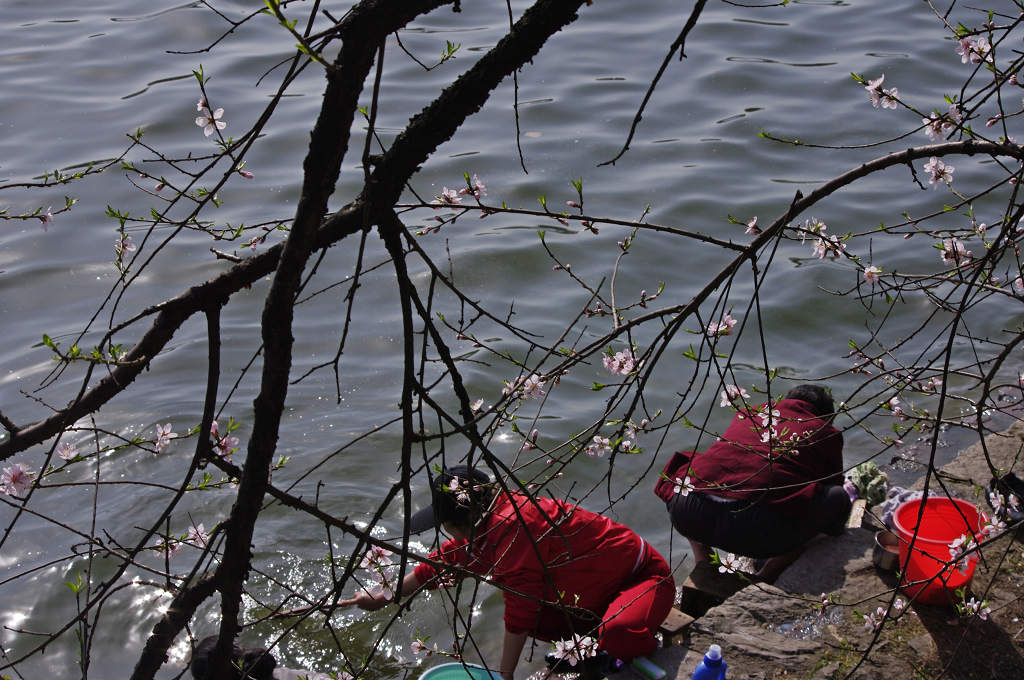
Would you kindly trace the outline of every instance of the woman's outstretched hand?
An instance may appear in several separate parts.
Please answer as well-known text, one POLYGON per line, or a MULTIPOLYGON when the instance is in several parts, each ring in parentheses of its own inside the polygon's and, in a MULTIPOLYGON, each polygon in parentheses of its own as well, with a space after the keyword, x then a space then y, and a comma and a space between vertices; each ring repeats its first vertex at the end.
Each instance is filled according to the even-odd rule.
POLYGON ((337 606, 347 606, 354 605, 364 610, 371 611, 375 611, 380 609, 387 605, 393 599, 382 589, 376 589, 372 592, 364 590, 356 594, 351 598, 337 601, 337 606))
MULTIPOLYGON (((382 608, 394 600, 394 594, 390 587, 386 589, 378 585, 371 590, 363 590, 357 593, 351 598, 337 601, 337 606, 347 606, 354 605, 364 610, 375 611, 382 608)), ((416 591, 421 584, 414 570, 407 574, 402 582, 399 595, 406 596, 416 591)))

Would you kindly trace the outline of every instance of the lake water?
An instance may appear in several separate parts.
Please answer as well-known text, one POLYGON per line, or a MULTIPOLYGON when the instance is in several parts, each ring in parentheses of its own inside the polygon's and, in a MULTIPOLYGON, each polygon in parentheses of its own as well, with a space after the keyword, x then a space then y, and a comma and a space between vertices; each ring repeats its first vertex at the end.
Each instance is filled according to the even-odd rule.
MULTIPOLYGON (((412 189, 428 199, 471 173, 486 181, 490 203, 535 209, 542 194, 555 212, 576 196, 569 180, 583 177, 587 213, 632 221, 650 207, 649 222, 745 243, 751 238, 727 216, 768 224, 785 210, 794 196, 899 145, 838 151, 785 146, 757 137, 760 130, 822 144, 850 146, 893 137, 920 124, 914 114, 873 108, 850 72, 885 79, 923 111, 945 106, 941 95, 956 92, 965 73, 952 40, 924 2, 804 2, 758 10, 711 2, 649 103, 629 152, 613 166, 598 166, 619 152, 645 90, 690 10, 669 2, 595 2, 520 73, 518 97, 524 172, 516 151, 513 86, 507 81, 414 178, 412 189)), ((204 53, 229 27, 201 3, 103 1, 47 3, 7 0, 0 70, 7 94, 0 102, 0 181, 9 184, 119 156, 138 127, 146 143, 170 157, 202 156, 216 149, 193 122, 199 91, 191 71, 203 65, 211 105, 224 108, 225 134, 242 135, 270 99, 295 42, 271 18, 257 17, 204 53)), ((35 392, 54 365, 40 335, 70 344, 118 281, 114 250, 118 222, 104 215, 107 205, 143 218, 162 204, 155 180, 114 169, 80 183, 48 191, 0 190, 0 207, 13 214, 63 207, 65 193, 79 202, 43 230, 38 219, 0 224, 0 304, 5 340, 0 350, 0 411, 17 424, 33 422, 73 398, 81 372, 70 371, 42 392, 35 392)), ((394 418, 401 387, 401 319, 389 266, 363 278, 337 394, 329 368, 290 387, 278 451, 293 459, 273 480, 285 487, 322 460, 327 461, 292 490, 337 515, 367 521, 396 475, 400 428, 392 425, 337 454, 338 447, 394 418)), ((448 247, 456 280, 468 294, 552 342, 587 303, 588 294, 551 266, 536 231, 575 273, 594 285, 612 272, 626 229, 604 225, 596 235, 533 216, 468 216, 420 241, 442 264, 448 247)), ((866 341, 869 316, 861 304, 822 291, 851 289, 861 277, 853 263, 814 259, 809 244, 785 242, 776 253, 760 290, 760 318, 751 306, 753 282, 749 269, 701 311, 704 324, 729 310, 747 326, 741 337, 723 341, 733 356, 736 384, 764 386, 764 363, 791 379, 822 379, 850 368, 848 340, 866 341)), ((0 646, 15 659, 38 643, 30 631, 52 631, 75 615, 75 595, 63 584, 85 569, 86 559, 71 554, 76 529, 130 545, 158 513, 167 490, 111 484, 94 499, 90 486, 58 486, 38 491, 29 507, 67 525, 23 515, 0 554, 0 646)), ((437 61, 447 40, 460 45, 456 58, 427 73, 388 40, 377 129, 385 145, 440 90, 499 40, 508 25, 505 3, 463 2, 462 13, 440 9, 400 32, 403 45, 425 61, 437 61)), ((310 66, 293 85, 247 162, 252 180, 236 176, 219 192, 224 206, 203 216, 221 227, 289 219, 294 213, 309 134, 320 106, 323 72, 310 66)), ((198 314, 181 329, 150 370, 95 416, 102 438, 69 434, 83 452, 117 445, 119 436, 152 438, 156 424, 170 423, 180 435, 199 424, 206 376, 206 326, 198 314)), ((729 252, 680 237, 642 231, 616 274, 619 300, 666 287, 655 306, 686 303, 731 257, 729 252)), ((274 579, 314 595, 329 577, 324 529, 280 507, 268 509, 257 528, 254 596, 281 599, 274 579)), ((104 329, 227 269, 209 247, 246 256, 245 239, 212 243, 208 234, 186 231, 165 247, 113 308, 106 306, 82 346, 104 329)), ((648 488, 670 451, 709 443, 678 426, 661 443, 651 434, 641 455, 618 458, 612 498, 640 485, 612 510, 685 570, 687 554, 648 488)), ((834 233, 859 232, 941 208, 944 193, 918 190, 903 167, 864 180, 814 209, 834 233)), ((164 600, 151 588, 131 586, 115 592, 105 606, 91 652, 93 677, 127 676, 164 600)), ((550 393, 537 427, 542 448, 565 440, 600 419, 607 394, 588 389, 609 376, 597 363, 576 368, 550 393)), ((344 317, 346 287, 335 287, 297 308, 295 377, 334 356, 344 317)), ((235 296, 223 313, 223 397, 258 348, 260 311, 269 286, 265 280, 235 296)), ((125 450, 100 457, 100 474, 106 481, 139 480, 175 485, 192 454, 192 438, 156 455, 125 450)), ((439 595, 432 595, 384 634, 391 660, 380 659, 369 675, 398 678, 414 632, 436 630, 435 642, 446 648, 439 595)), ((682 352, 701 337, 695 320, 674 344, 645 393, 650 409, 673 412, 694 370, 682 352)), ((855 241, 857 253, 890 271, 935 272, 942 263, 929 242, 880 237, 855 241)), ((282 662, 327 671, 341 668, 333 638, 315 616, 281 644, 282 662)), ((469 394, 492 405, 515 370, 464 342, 454 347, 480 361, 463 365, 469 394)), ((172 516, 171 532, 183 534, 191 521, 210 527, 229 513, 234 493, 226 489, 191 494, 172 516)), ((78 656, 72 630, 17 669, 26 677, 72 676, 78 656)), ((343 611, 331 619, 343 652, 358 660, 387 617, 343 611)), ((720 384, 713 378, 681 402, 689 420, 721 430, 730 414, 716 405, 720 384)), ((348 240, 328 252, 308 292, 327 288, 350 275, 357 249, 348 240)), ((854 394, 864 377, 847 374, 830 380, 839 399, 850 397, 857 418, 891 395, 878 383, 854 394)), ((480 650, 492 660, 500 645, 500 595, 489 591, 478 606, 480 650)), ((555 491, 580 496, 607 472, 606 457, 569 464, 555 491)), ((246 441, 259 363, 220 410, 220 423, 235 418, 246 441)), ((362 186, 359 158, 365 127, 359 124, 331 204, 337 209, 362 186)), ((975 337, 998 336, 1021 318, 981 305, 969 320, 975 337)), ((848 465, 884 448, 866 428, 845 420, 848 465)), ((915 298, 899 309, 886 337, 909 335, 931 307, 915 298)), ((493 348, 523 359, 525 345, 493 325, 476 331, 493 348)), ((983 186, 983 160, 961 161, 956 176, 965 191, 983 186)), ((90 481, 97 473, 95 463, 81 463, 47 478, 53 484, 90 481)), ((523 440, 505 427, 494 437, 493 448, 512 464, 523 440)), ((597 317, 575 327, 583 345, 610 329, 609 317, 597 317)), ((168 231, 129 226, 128 232, 147 254, 168 231)), ((269 642, 286 629, 281 623, 247 629, 246 643, 269 642)), ((194 625, 196 635, 213 633, 217 612, 211 599, 194 625)), ((237 1, 214 4, 228 17, 240 18, 260 5, 237 1)), ((38 470, 48 449, 39 446, 12 458, 38 470)), ((364 261, 385 261, 383 246, 371 235, 364 261)), ((608 492, 601 488, 584 502, 597 511, 608 506, 608 492)), ((397 530, 402 512, 398 504, 384 514, 384 528, 397 530)), ((183 645, 159 677, 179 673, 183 645)), ((255 598, 246 602, 248 620, 267 611, 255 598)), ((633 337, 642 351, 653 340, 653 327, 633 337)), ((438 309, 454 320, 459 309, 442 296, 438 309)), ((413 214, 410 224, 432 225, 430 211, 413 214)), ((93 566, 95 581, 114 568, 101 560, 93 566)), ((15 510, 0 504, 0 518, 6 528, 15 510)), ((154 154, 134 150, 129 159, 140 164, 154 154)), ((977 15, 959 9, 958 20, 977 24, 977 15)), ((340 17, 350 2, 324 5, 340 17)), ((288 8, 297 16, 310 10, 307 1, 288 8)), ((129 331, 115 338, 127 346, 138 336, 129 331)), ((903 350, 909 358, 924 345, 913 342, 903 350)), ((339 555, 352 545, 335 535, 339 555)), ((906 144, 928 143, 919 131, 906 144)))

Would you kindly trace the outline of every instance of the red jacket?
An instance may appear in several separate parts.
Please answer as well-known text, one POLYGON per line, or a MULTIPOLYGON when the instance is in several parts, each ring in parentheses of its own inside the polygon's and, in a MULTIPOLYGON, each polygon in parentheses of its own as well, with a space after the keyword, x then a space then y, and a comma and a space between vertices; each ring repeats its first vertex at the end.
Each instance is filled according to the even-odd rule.
MULTIPOLYGON (((449 540, 430 556, 492 578, 493 583, 513 589, 536 600, 503 591, 505 601, 504 626, 511 633, 533 633, 550 628, 548 617, 565 618, 564 610, 543 606, 541 602, 561 603, 590 611, 599 619, 615 596, 628 581, 640 555, 643 540, 630 529, 607 518, 559 500, 539 497, 534 504, 523 494, 500 495, 486 520, 473 539, 472 550, 468 550, 466 541, 449 540), (517 517, 516 505, 523 518, 517 517)), ((439 572, 431 566, 422 562, 414 568, 419 581, 435 589, 439 584, 435 579, 439 572)))
POLYGON ((740 411, 720 439, 703 453, 679 452, 672 457, 655 487, 655 493, 668 502, 675 493, 676 479, 684 480, 688 475, 695 491, 726 498, 741 498, 768 505, 790 516, 804 515, 820 484, 843 484, 842 433, 814 413, 805 401, 793 399, 783 399, 777 403, 769 422, 765 405, 740 411))

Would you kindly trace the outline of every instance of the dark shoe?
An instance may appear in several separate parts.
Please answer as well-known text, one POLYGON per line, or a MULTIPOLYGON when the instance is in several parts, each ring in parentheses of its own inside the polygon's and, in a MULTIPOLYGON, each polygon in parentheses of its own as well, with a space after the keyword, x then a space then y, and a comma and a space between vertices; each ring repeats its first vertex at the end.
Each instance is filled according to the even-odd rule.
POLYGON ((619 672, 627 665, 623 660, 609 655, 606 651, 600 650, 597 655, 584 659, 582 663, 577 662, 575 666, 570 664, 567 660, 555 657, 553 652, 545 655, 545 662, 552 673, 580 673, 586 678, 598 678, 619 672))

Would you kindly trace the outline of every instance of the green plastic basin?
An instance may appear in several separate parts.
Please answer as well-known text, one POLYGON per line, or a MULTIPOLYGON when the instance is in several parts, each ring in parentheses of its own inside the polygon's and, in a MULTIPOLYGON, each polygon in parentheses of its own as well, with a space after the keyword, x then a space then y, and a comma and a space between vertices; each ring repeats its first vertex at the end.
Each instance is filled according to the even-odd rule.
POLYGON ((455 663, 447 663, 431 667, 420 676, 420 680, 501 680, 499 675, 481 667, 469 664, 455 663))

